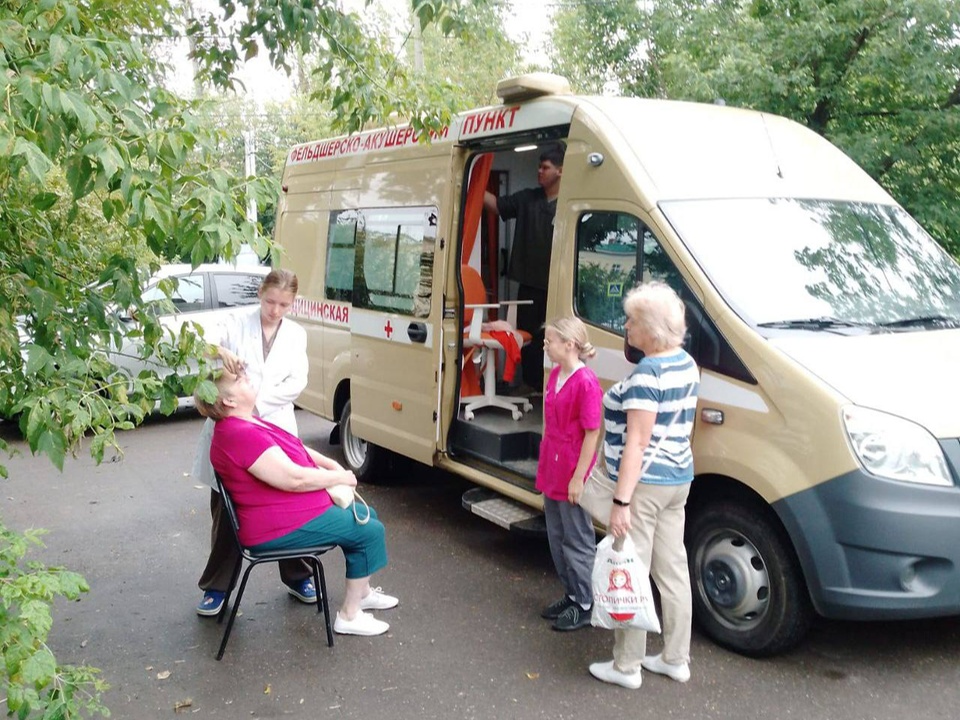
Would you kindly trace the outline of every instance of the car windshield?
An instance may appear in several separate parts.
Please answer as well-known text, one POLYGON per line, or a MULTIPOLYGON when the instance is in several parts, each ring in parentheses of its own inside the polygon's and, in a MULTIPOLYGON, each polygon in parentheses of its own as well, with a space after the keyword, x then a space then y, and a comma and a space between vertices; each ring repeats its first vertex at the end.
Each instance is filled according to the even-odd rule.
POLYGON ((663 202, 660 208, 723 297, 744 320, 758 326, 820 330, 844 328, 867 328, 883 331, 911 328, 960 327, 960 266, 901 208, 879 204, 802 199, 736 199, 663 202))

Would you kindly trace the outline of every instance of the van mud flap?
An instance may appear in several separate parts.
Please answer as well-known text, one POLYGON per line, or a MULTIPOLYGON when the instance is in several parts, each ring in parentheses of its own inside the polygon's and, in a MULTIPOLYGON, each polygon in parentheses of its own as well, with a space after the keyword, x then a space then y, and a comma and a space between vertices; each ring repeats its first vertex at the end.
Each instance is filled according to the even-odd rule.
POLYGON ((474 488, 464 493, 462 497, 462 504, 464 508, 477 515, 511 531, 527 535, 546 536, 546 530, 545 518, 542 513, 514 500, 507 498, 492 490, 485 488, 474 488))

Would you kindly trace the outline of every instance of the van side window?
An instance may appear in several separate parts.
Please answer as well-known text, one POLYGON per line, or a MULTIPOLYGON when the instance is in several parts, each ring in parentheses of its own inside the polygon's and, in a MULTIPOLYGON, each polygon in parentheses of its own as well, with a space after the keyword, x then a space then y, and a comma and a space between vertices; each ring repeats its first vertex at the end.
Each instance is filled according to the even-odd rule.
POLYGON ((352 302, 355 270, 355 242, 359 213, 355 210, 344 210, 337 212, 331 212, 328 234, 328 252, 326 268, 325 291, 326 299, 339 301, 352 302))
POLYGON ((624 213, 610 212, 589 212, 580 217, 577 230, 576 307, 579 316, 593 324, 622 334, 626 318, 623 311, 622 303, 625 293, 636 283, 638 240, 645 229, 636 217, 624 213))
POLYGON ((436 208, 413 208, 363 209, 357 224, 355 266, 352 302, 354 306, 421 317, 429 316, 432 291, 433 264, 438 213, 436 208))
POLYGON ((662 280, 676 290, 686 306, 688 331, 684 346, 702 368, 708 368, 746 382, 756 381, 717 328, 693 293, 689 291, 678 270, 650 229, 634 216, 615 212, 590 212, 580 217, 577 230, 577 272, 575 280, 576 310, 583 320, 623 335, 626 317, 621 303, 627 292, 640 281, 662 280))

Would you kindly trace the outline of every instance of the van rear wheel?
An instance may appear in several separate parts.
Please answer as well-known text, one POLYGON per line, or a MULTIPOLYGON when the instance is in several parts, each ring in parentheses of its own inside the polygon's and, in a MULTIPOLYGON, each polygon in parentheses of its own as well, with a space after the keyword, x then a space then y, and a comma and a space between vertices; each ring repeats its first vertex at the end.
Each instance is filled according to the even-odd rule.
POLYGON ((802 640, 812 622, 813 611, 796 557, 786 539, 764 510, 757 507, 729 502, 699 508, 688 521, 687 534, 694 617, 698 624, 715 642, 736 652, 753 657, 773 656, 793 648, 802 640))
POLYGON ((352 471, 357 478, 358 482, 371 483, 382 482, 389 458, 390 452, 374 444, 361 439, 352 432, 351 417, 351 401, 348 400, 342 410, 339 421, 341 446, 348 469, 352 471))

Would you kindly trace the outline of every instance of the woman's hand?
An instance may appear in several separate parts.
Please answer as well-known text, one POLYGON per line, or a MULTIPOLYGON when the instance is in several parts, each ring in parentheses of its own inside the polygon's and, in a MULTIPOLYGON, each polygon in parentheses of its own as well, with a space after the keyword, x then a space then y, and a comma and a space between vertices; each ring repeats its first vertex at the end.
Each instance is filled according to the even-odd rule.
POLYGON ((622 538, 627 535, 631 527, 630 506, 625 506, 613 505, 608 526, 610 532, 616 538, 622 538))
POLYGON ((572 505, 578 505, 584 489, 584 482, 574 477, 569 481, 568 488, 568 502, 572 505))
POLYGON ((223 363, 224 369, 234 375, 241 375, 245 369, 245 365, 239 357, 231 351, 221 346, 218 350, 218 354, 223 363))

